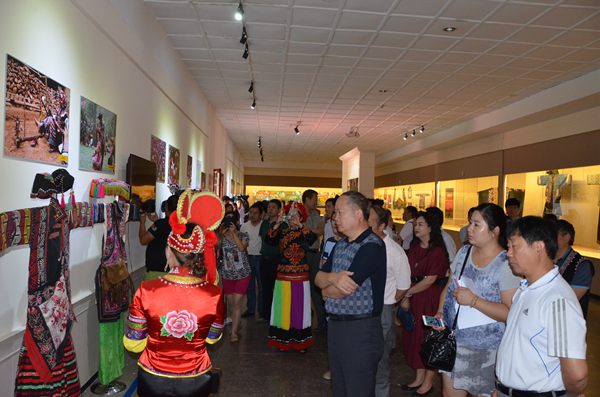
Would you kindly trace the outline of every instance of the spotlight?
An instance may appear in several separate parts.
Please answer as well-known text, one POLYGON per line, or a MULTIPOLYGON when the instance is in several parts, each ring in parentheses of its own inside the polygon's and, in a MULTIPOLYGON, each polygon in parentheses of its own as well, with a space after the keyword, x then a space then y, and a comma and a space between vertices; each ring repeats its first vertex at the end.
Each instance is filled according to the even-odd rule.
POLYGON ((245 59, 247 59, 249 55, 249 49, 247 43, 245 46, 244 52, 242 56, 245 59))
POLYGON ((448 32, 452 32, 456 31, 457 28, 453 26, 447 26, 449 27, 445 27, 444 26, 443 31, 448 32))
POLYGON ((300 134, 300 131, 297 125, 294 129, 295 134, 298 135, 300 134))
POLYGON ((426 128, 422 125, 419 129, 420 134, 421 133, 424 133, 425 129, 426 128))
POLYGON ((251 105, 251 109, 255 109, 256 107, 256 101, 254 98, 253 101, 251 105))
POLYGON ((413 129, 411 135, 413 137, 417 136, 416 135, 416 131, 417 130, 413 129))
POLYGON ((240 42, 241 44, 245 44, 248 38, 245 26, 244 25, 242 32, 241 39, 240 37, 240 42))
POLYGON ((248 92, 252 93, 254 89, 253 85, 253 81, 251 81, 250 88, 249 86, 248 92))
POLYGON ((243 7, 241 2, 240 0, 239 5, 234 15, 235 20, 240 21, 243 19, 244 13, 243 7))
POLYGON ((408 138, 408 133, 405 133, 403 139, 404 140, 406 141, 408 138))

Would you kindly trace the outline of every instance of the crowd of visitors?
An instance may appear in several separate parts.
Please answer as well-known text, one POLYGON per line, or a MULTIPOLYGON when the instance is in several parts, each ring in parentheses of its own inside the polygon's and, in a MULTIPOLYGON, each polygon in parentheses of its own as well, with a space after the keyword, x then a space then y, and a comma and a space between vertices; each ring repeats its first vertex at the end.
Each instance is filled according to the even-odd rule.
MULTIPOLYGON (((594 269, 592 263, 573 249, 575 230, 567 220, 521 216, 521 202, 510 197, 503 207, 486 202, 468 210, 468 223, 459 231, 458 248, 453 237, 442 228, 445 213, 435 206, 421 211, 410 205, 403 210, 402 226, 397 233, 391 213, 381 202, 351 191, 323 202, 324 217, 318 208, 318 193, 310 189, 303 193, 301 202, 284 202, 274 199, 249 205, 244 197, 222 198, 219 221, 201 225, 201 215, 181 214, 176 195, 166 202, 167 220, 158 220, 147 230, 140 225, 140 242, 149 245, 147 255, 148 281, 143 282, 133 301, 125 344, 130 351, 143 351, 140 361, 140 396, 155 395, 161 370, 179 395, 204 395, 216 382, 204 344, 217 341, 224 326, 230 323, 228 341, 235 344, 239 339, 242 316, 269 325, 266 343, 282 352, 295 351, 304 353, 311 348, 313 332, 327 332, 329 370, 324 375, 336 396, 389 396, 393 389, 416 396, 433 395, 436 376, 441 376, 442 389, 436 392, 446 397, 481 396, 584 396, 587 380, 586 343, 586 315, 594 269), (450 370, 434 369, 420 350, 428 336, 451 330, 456 343, 454 364, 450 370), (412 381, 399 385, 390 384, 390 356, 397 340, 396 328, 401 328, 402 358, 414 372, 405 376, 412 381), (183 339, 163 321, 165 316, 184 314, 193 320, 183 339), (176 286, 183 281, 197 285, 204 304, 185 303, 176 286), (208 280, 206 263, 215 255, 219 278, 208 280), (168 364, 170 351, 179 351, 193 361, 168 364), (195 246, 188 243, 197 235, 211 237, 215 229, 214 239, 198 237, 195 246), (160 293, 165 301, 155 303, 150 298, 160 293)), ((185 192, 188 204, 195 193, 185 192)))

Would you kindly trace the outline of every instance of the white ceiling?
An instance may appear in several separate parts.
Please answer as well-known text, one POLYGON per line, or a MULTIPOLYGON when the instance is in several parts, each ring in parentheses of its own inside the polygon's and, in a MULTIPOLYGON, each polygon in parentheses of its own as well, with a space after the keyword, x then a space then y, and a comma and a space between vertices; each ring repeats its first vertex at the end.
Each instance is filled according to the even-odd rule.
POLYGON ((401 138, 406 132, 425 124, 425 135, 445 130, 461 122, 486 113, 596 69, 600 68, 600 0, 543 0, 521 1, 487 0, 243 0, 250 57, 242 59, 244 46, 240 43, 242 23, 233 20, 238 0, 145 0, 204 93, 215 108, 219 118, 246 161, 254 162, 260 159, 257 147, 258 136, 262 136, 265 162, 330 162, 357 145, 380 155, 407 144, 401 138), (253 79, 257 106, 251 110, 252 94, 247 91, 253 79), (361 138, 349 138, 344 135, 355 125, 361 138), (293 131, 299 120, 301 133, 297 137, 293 131), (442 30, 447 26, 457 27, 451 34, 442 30))

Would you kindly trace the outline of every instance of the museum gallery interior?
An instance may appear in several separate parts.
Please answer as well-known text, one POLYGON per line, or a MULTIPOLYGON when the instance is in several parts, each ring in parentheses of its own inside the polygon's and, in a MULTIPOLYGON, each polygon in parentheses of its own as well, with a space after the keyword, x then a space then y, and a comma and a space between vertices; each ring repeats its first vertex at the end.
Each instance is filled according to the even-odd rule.
MULTIPOLYGON (((575 225, 575 248, 598 266, 600 259, 600 2, 596 0, 104 0, 0 1, 0 78, 4 103, 0 108, 3 133, 0 178, 0 396, 13 395, 16 373, 41 367, 44 382, 60 382, 65 390, 112 382, 124 374, 121 367, 100 371, 101 343, 122 357, 122 315, 130 305, 127 294, 107 305, 101 288, 102 266, 115 263, 131 276, 122 280, 124 289, 135 289, 144 276, 145 248, 137 240, 140 211, 157 210, 173 189, 188 188, 214 192, 217 196, 246 194, 250 203, 274 198, 297 201, 308 187, 318 192, 318 207, 322 213, 326 199, 351 189, 382 200, 400 226, 404 208, 437 206, 445 213, 444 229, 458 242, 458 230, 467 223, 467 210, 484 202, 502 203, 512 196, 522 201, 522 215, 553 214, 575 225), (54 379, 47 369, 64 361, 64 376, 54 379)), ((597 276, 590 291, 600 296, 600 282, 597 276)), ((591 382, 592 395, 600 395, 600 384, 591 382)), ((600 363, 594 360, 589 373, 597 373, 600 363)))

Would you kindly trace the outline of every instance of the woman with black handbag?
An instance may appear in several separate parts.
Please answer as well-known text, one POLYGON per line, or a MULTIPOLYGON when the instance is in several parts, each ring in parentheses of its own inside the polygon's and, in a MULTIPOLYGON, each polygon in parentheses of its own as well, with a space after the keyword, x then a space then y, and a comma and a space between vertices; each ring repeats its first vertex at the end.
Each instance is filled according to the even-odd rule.
POLYGON ((408 365, 416 370, 415 379, 411 382, 400 387, 405 391, 412 391, 414 396, 429 395, 432 391, 435 372, 424 364, 419 352, 426 330, 421 319, 423 315, 434 316, 437 310, 441 292, 445 284, 444 278, 448 270, 449 263, 448 256, 441 233, 441 228, 438 222, 429 213, 419 212, 415 221, 414 230, 415 236, 408 254, 409 263, 411 268, 411 277, 412 285, 407 291, 401 305, 406 311, 409 307, 415 319, 415 325, 412 331, 403 330, 403 349, 408 365))
POLYGON ((521 280, 512 274, 506 255, 506 217, 501 207, 494 204, 485 203, 478 206, 472 215, 468 229, 469 245, 462 247, 451 266, 452 275, 441 296, 436 317, 443 318, 446 327, 456 327, 454 334, 456 342, 456 355, 454 367, 450 373, 442 371, 443 389, 443 397, 490 396, 494 388, 496 352, 502 338, 506 320, 513 296, 521 280), (455 307, 461 307, 457 317, 455 307), (457 325, 453 324, 456 318, 457 325))

